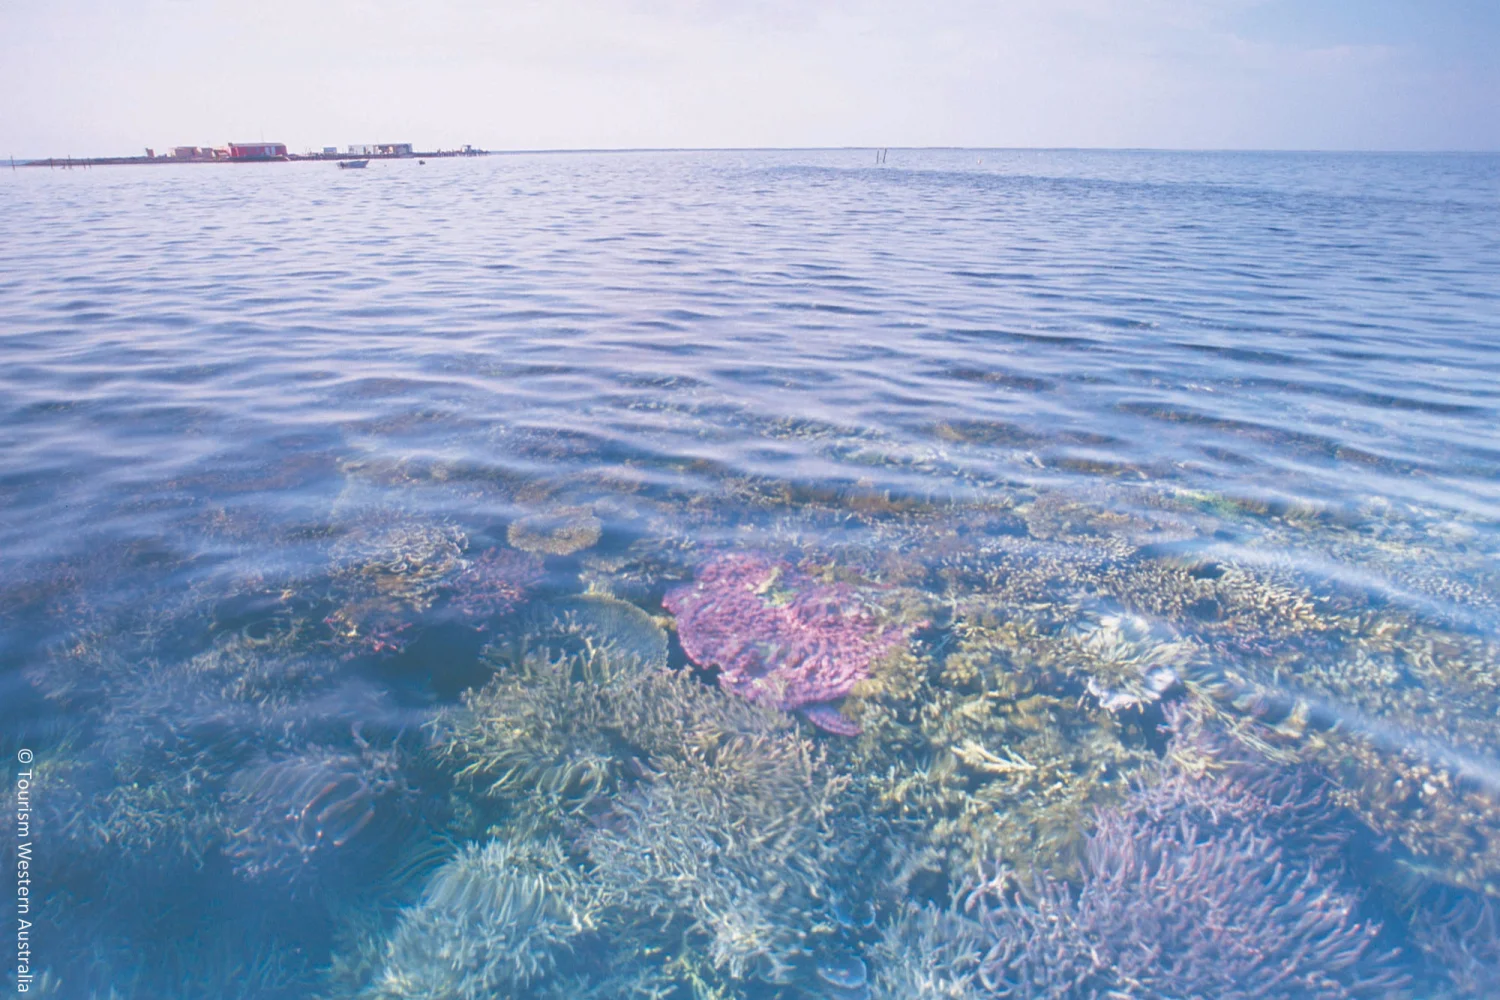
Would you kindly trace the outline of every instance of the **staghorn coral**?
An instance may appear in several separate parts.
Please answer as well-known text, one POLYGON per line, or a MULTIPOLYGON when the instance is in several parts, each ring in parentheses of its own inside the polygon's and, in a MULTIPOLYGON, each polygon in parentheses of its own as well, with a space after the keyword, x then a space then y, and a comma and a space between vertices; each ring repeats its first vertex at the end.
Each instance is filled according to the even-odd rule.
POLYGON ((308 691, 336 674, 339 665, 331 657, 308 648, 313 625, 307 620, 284 615, 278 615, 217 636, 212 647, 188 659, 183 670, 215 689, 225 702, 246 702, 262 707, 287 708, 308 691))
POLYGON ((852 871, 852 858, 869 849, 872 833, 850 791, 850 779, 835 772, 786 715, 628 655, 618 659, 603 648, 585 649, 568 657, 528 651, 508 659, 494 650, 497 677, 434 726, 434 746, 462 786, 477 787, 505 808, 504 828, 511 831, 568 830, 588 856, 613 910, 662 948, 683 937, 705 950, 705 968, 734 979, 755 975, 785 980, 808 957, 809 938, 826 920, 829 880, 852 871))
POLYGON ((822 922, 830 883, 852 875, 853 858, 864 849, 869 832, 859 821, 846 778, 832 773, 818 751, 795 731, 774 727, 725 734, 713 744, 701 744, 694 752, 654 761, 660 768, 618 799, 600 824, 584 832, 581 842, 601 880, 623 907, 645 914, 654 922, 684 921, 688 938, 702 942, 714 967, 736 980, 754 976, 773 982, 787 982, 811 951, 813 929, 822 922))
POLYGON ((980 962, 989 946, 983 928, 961 912, 931 905, 917 906, 907 902, 893 920, 883 928, 880 938, 870 950, 875 972, 873 979, 874 995, 881 1000, 980 1000, 984 996, 979 979, 980 962))
POLYGON ((466 540, 464 533, 454 526, 413 521, 404 521, 388 526, 373 525, 357 529, 337 542, 332 551, 334 577, 358 591, 375 595, 419 612, 427 609, 435 600, 439 589, 451 575, 463 568, 462 550, 466 540))
POLYGON ((1074 673, 1083 658, 1076 641, 1057 630, 1045 633, 1035 619, 976 599, 959 610, 938 663, 892 657, 854 692, 855 709, 868 731, 853 752, 860 767, 876 769, 875 792, 881 811, 913 829, 916 845, 934 852, 924 863, 951 877, 995 857, 1024 872, 1040 867, 1072 873, 1081 861, 1085 837, 1096 809, 1118 803, 1129 791, 1131 779, 1154 767, 1156 756, 1144 721, 1103 710, 1074 673))
POLYGON ((604 654, 573 658, 535 653, 521 656, 482 690, 465 693, 463 711, 448 713, 433 725, 433 743, 438 756, 454 767, 459 783, 542 816, 579 810, 615 786, 625 765, 610 731, 619 723, 612 699, 623 684, 622 667, 604 654))
POLYGON ((1417 910, 1413 917, 1409 933, 1411 941, 1425 956, 1430 967, 1439 972, 1450 988, 1452 1000, 1479 1000, 1500 995, 1500 916, 1492 899, 1468 895, 1444 893, 1417 910))
POLYGON ((1370 617, 1335 656, 1290 658, 1269 671, 1245 663, 1223 664, 1191 686, 1202 701, 1228 717, 1243 720, 1240 729, 1274 745, 1285 756, 1305 761, 1329 777, 1339 801, 1381 836, 1389 838, 1404 852, 1403 864, 1425 877, 1468 890, 1500 891, 1500 768, 1493 756, 1500 726, 1500 646, 1484 638, 1387 615, 1370 617))
POLYGON ((1238 998, 1344 998, 1401 996, 1407 983, 1393 952, 1379 950, 1379 924, 1358 920, 1358 899, 1340 887, 1335 846, 1308 838, 1305 824, 1327 829, 1327 804, 1320 787, 1263 771, 1230 769, 1207 781, 1170 767, 1162 781, 1101 815, 1089 839, 1082 882, 1076 889, 1047 875, 1024 881, 1003 870, 968 893, 963 906, 982 924, 991 940, 980 967, 980 981, 991 996, 1089 998, 1119 995, 1166 1000, 1186 996, 1238 998), (1277 835, 1304 839, 1287 848, 1277 835))
POLYGON ((1159 700, 1164 693, 1181 683, 1181 677, 1190 671, 1197 652, 1196 644, 1178 638, 1139 615, 1105 613, 1079 622, 1073 628, 1078 665, 1068 664, 1069 672, 1086 674, 1085 689, 1108 711, 1117 712, 1138 708, 1159 700))
POLYGON ((834 711, 829 703, 841 698, 869 674, 872 663, 905 643, 915 624, 902 627, 883 624, 847 585, 820 585, 787 564, 751 552, 721 555, 698 567, 694 583, 668 592, 662 605, 676 616, 678 633, 688 657, 699 666, 719 668, 719 685, 737 695, 787 710, 801 710, 816 726, 841 735, 857 735, 858 724, 834 711))
POLYGON ((642 667, 665 669, 668 661, 668 639, 665 631, 657 621, 634 604, 599 594, 586 594, 549 603, 541 614, 534 616, 525 637, 530 643, 566 652, 606 651, 613 659, 633 659, 642 667))
POLYGON ((492 841, 482 846, 471 845, 434 874, 419 904, 406 910, 389 941, 383 968, 363 996, 369 1000, 485 1000, 494 996, 526 996, 529 988, 557 975, 559 961, 579 937, 593 928, 600 905, 598 894, 577 871, 556 839, 533 841, 492 841))
MULTIPOLYGON (((1262 505, 1234 522, 1247 540, 1232 546, 1194 544, 1190 556, 1151 546, 1128 558, 1112 558, 1092 541, 1075 542, 1067 559, 1029 569, 1008 553, 1026 549, 1026 541, 1006 538, 991 545, 999 561, 980 559, 951 574, 957 600, 981 579, 995 585, 985 597, 1002 616, 1034 620, 1042 637, 1081 631, 1068 621, 1104 597, 1196 647, 1194 654, 1172 668, 1194 699, 1208 700, 1247 731, 1259 724, 1282 754, 1308 761, 1335 782, 1339 801, 1406 854, 1405 864, 1425 877, 1468 889, 1500 890, 1500 769, 1493 756, 1500 739, 1500 649, 1494 638, 1486 597, 1472 592, 1474 553, 1446 543, 1445 520, 1427 512, 1376 512, 1368 518, 1338 511, 1262 505), (1330 563, 1311 566, 1291 553, 1328 552, 1330 563), (1363 563, 1368 559, 1391 578, 1374 578, 1363 563), (1452 605, 1429 602, 1424 594, 1443 594, 1452 605)), ((1099 673, 1100 664, 1072 658, 1068 669, 1105 700, 1146 693, 1112 684, 1099 673)))
POLYGON ((394 750, 376 751, 355 734, 361 753, 349 753, 326 747, 309 747, 295 755, 258 761, 234 774, 223 796, 229 831, 224 851, 238 874, 251 879, 273 878, 295 880, 332 855, 336 855, 368 829, 379 813, 393 813, 405 788, 394 750))
POLYGON ((549 627, 562 627, 561 637, 578 644, 575 650, 559 653, 500 645, 489 647, 485 658, 496 667, 496 677, 482 689, 465 694, 463 709, 447 712, 431 725, 435 755, 453 769, 457 782, 540 822, 554 823, 567 814, 578 814, 661 762, 711 748, 736 733, 788 727, 781 713, 728 697, 682 673, 665 669, 663 640, 644 627, 658 628, 642 613, 629 614, 609 599, 579 599, 549 627))
POLYGON ((343 600, 325 620, 337 640, 357 651, 378 653, 400 651, 409 640, 415 616, 429 609, 456 575, 466 567, 461 553, 467 537, 454 526, 415 521, 402 521, 384 526, 378 522, 356 528, 332 547, 332 579, 343 600))
POLYGON ((600 551, 596 549, 582 556, 580 578, 590 592, 610 596, 648 606, 665 588, 679 584, 692 575, 688 567, 695 557, 697 546, 693 538, 680 532, 663 535, 650 535, 634 539, 622 550, 600 551))

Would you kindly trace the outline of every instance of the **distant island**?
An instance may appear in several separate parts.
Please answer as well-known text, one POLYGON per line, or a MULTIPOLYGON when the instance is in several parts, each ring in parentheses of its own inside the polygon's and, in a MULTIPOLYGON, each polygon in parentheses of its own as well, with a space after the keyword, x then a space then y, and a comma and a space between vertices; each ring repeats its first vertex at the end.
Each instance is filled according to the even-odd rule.
POLYGON ((321 160, 432 158, 489 155, 489 151, 466 144, 451 150, 416 151, 411 143, 383 143, 348 145, 342 153, 335 145, 304 153, 290 153, 284 143, 259 141, 247 143, 228 143, 223 146, 177 146, 159 156, 153 147, 146 147, 143 156, 54 157, 12 161, 13 166, 66 168, 111 165, 206 163, 285 162, 321 160))

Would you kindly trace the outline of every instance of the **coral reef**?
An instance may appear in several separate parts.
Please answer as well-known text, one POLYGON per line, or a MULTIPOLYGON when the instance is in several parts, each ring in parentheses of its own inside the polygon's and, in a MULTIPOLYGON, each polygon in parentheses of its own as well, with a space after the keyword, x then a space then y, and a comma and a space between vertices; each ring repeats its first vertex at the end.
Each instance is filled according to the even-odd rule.
POLYGON ((594 923, 600 900, 578 873, 556 840, 519 842, 497 841, 469 847, 435 873, 420 903, 406 911, 390 941, 384 967, 364 996, 371 1000, 482 1000, 497 996, 517 996, 529 986, 557 974, 559 960, 594 923))
POLYGON ((682 933, 703 942, 713 966, 736 980, 753 976, 771 982, 787 982, 811 953, 813 929, 822 923, 828 885, 848 877, 869 833, 852 814, 847 780, 830 772, 817 750, 793 731, 773 728, 729 734, 694 753, 655 761, 661 768, 613 803, 611 810, 581 841, 602 882, 624 907, 643 913, 659 924, 683 920, 682 933))
POLYGON ((991 996, 1078 998, 1124 995, 1165 1000, 1187 996, 1239 998, 1384 998, 1403 995, 1408 981, 1395 952, 1381 949, 1378 923, 1359 920, 1359 899, 1342 887, 1335 846, 1318 840, 1318 833, 1331 827, 1322 787, 1269 772, 1226 773, 1206 781, 1171 767, 1161 782, 1100 816, 1088 843, 1082 882, 1077 889, 1045 875, 1024 881, 1003 870, 973 888, 963 903, 991 938, 979 969, 979 980, 991 996), (1286 847, 1277 834, 1302 840, 1286 847))
POLYGON ((256 879, 275 878, 295 880, 364 834, 381 811, 387 824, 394 818, 405 787, 394 750, 374 750, 355 733, 361 753, 349 753, 326 747, 308 747, 295 755, 258 761, 236 773, 229 781, 223 799, 229 830, 224 850, 239 875, 256 879))
POLYGON ((1097 809, 1119 803, 1129 792, 1132 779, 1151 770, 1157 760, 1148 723, 1138 713, 1110 712, 1085 690, 1094 661, 1058 623, 1046 630, 1034 612, 976 598, 959 607, 935 663, 903 654, 886 659, 852 695, 867 734, 852 751, 850 766, 874 773, 874 793, 882 811, 912 828, 918 847, 931 852, 924 862, 951 879, 981 862, 999 860, 1017 870, 1047 869, 1072 874, 1079 869, 1086 835, 1097 809))
POLYGON ((602 531, 602 525, 598 517, 585 507, 564 507, 524 516, 511 523, 507 532, 507 539, 511 546, 522 551, 547 555, 570 555, 592 547, 598 542, 602 531))
POLYGON ((720 686, 738 695, 786 710, 800 710, 820 728, 842 735, 858 735, 858 724, 834 711, 829 704, 847 695, 869 673, 873 662, 904 644, 916 626, 883 624, 850 586, 818 584, 788 564, 755 553, 729 553, 698 566, 694 583, 669 591, 662 605, 676 616, 678 633, 687 656, 699 666, 718 668, 720 686))
POLYGON ((588 653, 596 650, 606 652, 612 659, 633 658, 643 667, 666 668, 668 661, 668 639, 662 625, 634 604, 598 594, 586 594, 549 603, 543 612, 532 617, 525 639, 536 645, 565 652, 588 653))
MULTIPOLYGON (((784 482, 688 460, 673 467, 722 493, 625 466, 599 473, 562 508, 510 524, 511 543, 467 555, 465 532, 432 516, 394 510, 435 506, 479 529, 519 503, 538 510, 560 494, 502 470, 452 465, 371 470, 369 498, 403 490, 336 538, 327 579, 279 578, 264 567, 150 591, 147 610, 62 579, 10 596, 6 609, 56 609, 74 619, 67 640, 25 672, 36 702, 77 729, 37 755, 47 791, 36 810, 61 885, 47 909, 107 924, 124 900, 165 893, 204 926, 244 928, 243 947, 148 955, 166 919, 63 954, 68 989, 127 995, 307 995, 314 974, 333 998, 777 998, 1357 997, 1420 995, 1452 1000, 1500 993, 1494 892, 1500 891, 1500 665, 1483 544, 1457 525, 1447 550, 1440 511, 1412 516, 1184 495, 1138 480, 1108 492, 965 481, 988 495, 971 504, 873 482, 784 482), (377 751, 348 739, 350 715, 389 736, 476 683, 428 725, 425 753, 377 751), (668 617, 651 614, 662 595, 695 671, 669 669, 668 617), (216 916, 214 897, 265 907, 267 927, 216 916), (598 496, 608 475, 630 480, 628 501, 598 496), (816 739, 788 710, 848 739, 816 739), (407 647, 401 660, 339 659, 407 647), (1383 578, 1373 584, 1356 572, 1367 556, 1383 578), (462 683, 427 687, 430 667, 462 683), (600 546, 601 517, 622 529, 600 546), (1335 569, 1297 561, 1322 552, 1335 569)), ((953 441, 1007 440, 1003 424, 955 426, 953 441)), ((142 542, 165 575, 193 570, 188 557, 142 542)), ((807 423, 774 432, 849 443, 842 429, 807 423)), ((907 459, 873 436, 858 443, 876 464, 907 459)), ((299 528, 319 552, 335 527, 299 528)))
POLYGON ((1087 674, 1085 688, 1107 711, 1116 712, 1139 708, 1159 700, 1164 693, 1180 684, 1183 676, 1189 674, 1199 649, 1194 642, 1177 638, 1167 630, 1136 614, 1106 613, 1079 620, 1070 631, 1077 644, 1076 659, 1081 662, 1081 672, 1087 674))
POLYGON ((494 651, 497 677, 434 726, 434 747, 463 787, 476 787, 500 807, 493 829, 516 836, 554 830, 572 836, 587 855, 612 911, 660 948, 684 937, 703 949, 705 964, 697 975, 788 979, 809 957, 814 929, 827 923, 828 885, 852 871, 852 857, 869 848, 872 826, 862 821, 847 778, 836 773, 782 713, 703 684, 690 676, 597 648, 566 657, 532 651, 508 660, 494 651))
POLYGON ((984 928, 961 912, 928 904, 921 906, 905 903, 894 919, 884 927, 880 938, 870 950, 876 973, 873 978, 874 995, 882 1000, 980 1000, 984 995, 979 978, 981 960, 989 946, 984 928))
POLYGON ((1500 768, 1493 755, 1500 726, 1500 645, 1481 636, 1390 613, 1351 616, 1341 648, 1322 657, 1300 652, 1263 665, 1247 661, 1221 661, 1191 682, 1195 695, 1228 717, 1240 719, 1243 732, 1259 731, 1258 741, 1274 744, 1280 754, 1313 764, 1333 782, 1337 799, 1377 833, 1399 845, 1406 865, 1450 886, 1491 892, 1500 891, 1500 768))
POLYGON ((462 551, 467 538, 461 530, 453 526, 415 521, 403 521, 387 526, 375 524, 352 531, 335 545, 332 552, 334 577, 358 591, 375 595, 416 611, 424 611, 436 600, 439 590, 463 566, 462 551))
POLYGON ((324 619, 336 638, 357 653, 399 652, 408 643, 416 615, 429 610, 455 576, 465 568, 462 552, 467 538, 457 527, 412 520, 383 525, 378 519, 350 532, 333 546, 333 582, 343 598, 337 608, 324 619))
POLYGON ((526 601, 545 576, 541 560, 533 554, 495 547, 468 561, 463 569, 453 580, 453 595, 447 608, 477 628, 484 629, 492 620, 509 614, 526 601))
POLYGON ((1500 915, 1493 900, 1468 894, 1442 893, 1418 909, 1412 920, 1409 937, 1450 989, 1452 1000, 1479 1000, 1500 995, 1500 915))
POLYGON ((616 784, 626 764, 611 731, 623 722, 614 701, 631 682, 606 654, 577 658, 530 653, 504 670, 484 689, 464 695, 464 710, 447 714, 433 725, 433 743, 438 756, 453 765, 459 783, 542 816, 580 810, 616 784))
POLYGON ((217 636, 210 648, 191 657, 184 665, 184 672, 197 678, 226 702, 241 702, 265 708, 287 708, 338 672, 339 664, 332 656, 311 647, 310 638, 314 633, 314 622, 288 615, 278 615, 217 636))

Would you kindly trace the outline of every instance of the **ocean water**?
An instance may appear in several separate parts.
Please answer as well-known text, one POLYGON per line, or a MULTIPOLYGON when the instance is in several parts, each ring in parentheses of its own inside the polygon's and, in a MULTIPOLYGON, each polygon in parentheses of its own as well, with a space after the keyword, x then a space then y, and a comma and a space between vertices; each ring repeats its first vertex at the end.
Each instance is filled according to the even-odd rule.
POLYGON ((1500 157, 1008 151, 837 150, 516 155, 375 163, 361 173, 308 164, 14 170, 0 176, 0 711, 16 821, 3 829, 22 922, 9 982, 44 997, 227 998, 1484 997, 1500 985, 1500 635, 1500 157))

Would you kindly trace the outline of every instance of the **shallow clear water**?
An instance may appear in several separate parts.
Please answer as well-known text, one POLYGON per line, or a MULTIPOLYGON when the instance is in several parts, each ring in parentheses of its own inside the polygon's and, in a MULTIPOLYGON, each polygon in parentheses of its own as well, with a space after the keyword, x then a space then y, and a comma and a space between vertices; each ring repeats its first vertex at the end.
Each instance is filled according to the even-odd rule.
MULTIPOLYGON (((16 170, 0 177, 0 672, 6 751, 32 753, 33 993, 61 996, 945 996, 1229 993, 1132 950, 1131 926, 1177 955, 1218 948, 1140 916, 1107 877, 1137 864, 1211 902, 1214 881, 1250 880, 1274 904, 1294 895, 1255 859, 1318 881, 1343 919, 1263 946, 1303 963, 1277 996, 1482 996, 1500 977, 1500 929, 1483 898, 1500 884, 1500 157, 892 150, 884 167, 868 151, 567 154, 374 163, 363 173, 310 164, 16 170), (1044 990, 1024 970, 1046 899, 1064 907, 1073 950, 1121 949, 1107 964, 1044 990), (1300 817, 1222 825, 1249 801, 1300 817), (821 649, 838 675, 799 691, 821 649), (1181 843, 1160 832, 1163 815, 1199 831, 1181 843)), ((1249 990, 1266 967, 1204 959, 1249 990)))

